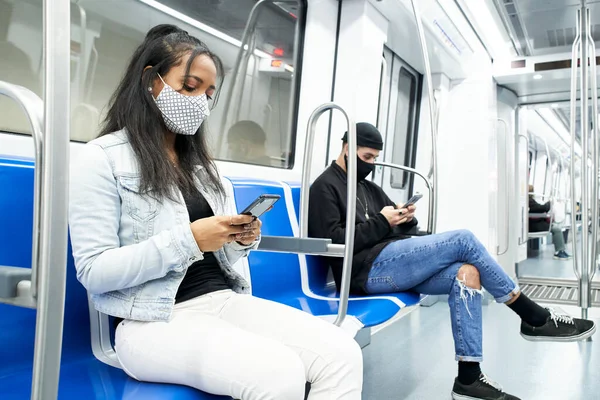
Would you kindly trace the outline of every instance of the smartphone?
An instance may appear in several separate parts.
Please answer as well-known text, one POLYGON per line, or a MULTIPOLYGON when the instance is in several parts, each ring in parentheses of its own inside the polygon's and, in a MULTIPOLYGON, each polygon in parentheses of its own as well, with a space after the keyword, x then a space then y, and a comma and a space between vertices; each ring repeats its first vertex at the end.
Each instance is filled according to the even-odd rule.
POLYGON ((240 213, 246 215, 250 215, 256 218, 260 217, 263 214, 268 210, 280 199, 280 195, 270 194, 262 194, 256 199, 245 209, 240 213))
MULTIPOLYGON (((414 195, 404 204, 403 209, 408 206, 413 205, 420 200, 423 196, 422 194, 418 193, 417 193, 414 195)), ((404 211, 400 210, 399 212, 401 215, 404 214, 404 211)))
POLYGON ((419 193, 415 193, 405 204, 405 206, 408 206, 413 205, 420 200, 423 196, 423 195, 419 193))

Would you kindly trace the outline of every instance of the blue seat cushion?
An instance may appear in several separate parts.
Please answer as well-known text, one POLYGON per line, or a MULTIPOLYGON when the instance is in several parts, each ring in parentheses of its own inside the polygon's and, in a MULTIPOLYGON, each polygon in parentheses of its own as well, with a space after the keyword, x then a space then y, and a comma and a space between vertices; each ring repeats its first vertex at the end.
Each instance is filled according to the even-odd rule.
MULTIPOLYGON (((213 396, 185 386, 139 382, 128 377, 122 370, 103 364, 93 356, 90 343, 90 324, 87 294, 84 288, 76 279, 76 272, 69 242, 67 269, 65 311, 59 392, 58 399, 121 399, 144 400, 149 399, 206 400, 229 399, 231 397, 213 396)), ((0 240, 0 265, 31 268, 31 259, 33 204, 33 178, 34 166, 33 161, 0 155, 0 240)), ((30 398, 36 318, 36 310, 0 304, 0 390, 0 399, 6 400, 30 398)))
MULTIPOLYGON (((251 275, 253 295, 288 305, 316 315, 328 315, 337 314, 338 310, 335 288, 327 285, 326 278, 329 267, 322 258, 292 254, 253 251, 248 258, 251 275), (302 268, 306 268, 305 279, 308 287, 303 287, 302 268)), ((248 178, 230 178, 233 185, 237 210, 241 211, 257 197, 262 194, 277 194, 282 197, 275 205, 272 210, 261 217, 263 223, 262 234, 276 236, 294 236, 294 231, 297 231, 300 193, 299 186, 277 182, 248 178)), ((409 293, 396 293, 386 298, 356 297, 349 303, 348 314, 354 316, 366 326, 378 325, 390 319, 405 305, 413 305, 419 302, 419 294, 409 293), (390 298, 399 299, 401 303, 395 302, 390 298)))
MULTIPOLYGON (((231 400, 231 397, 210 395, 189 387, 179 385, 139 382, 129 377, 121 370, 102 363, 92 357, 82 359, 61 365, 58 399, 63 400, 101 399, 111 400, 115 399, 131 400, 231 400)), ((21 400, 29 397, 30 393, 32 374, 30 369, 0 377, 0 386, 3 400, 21 400)))

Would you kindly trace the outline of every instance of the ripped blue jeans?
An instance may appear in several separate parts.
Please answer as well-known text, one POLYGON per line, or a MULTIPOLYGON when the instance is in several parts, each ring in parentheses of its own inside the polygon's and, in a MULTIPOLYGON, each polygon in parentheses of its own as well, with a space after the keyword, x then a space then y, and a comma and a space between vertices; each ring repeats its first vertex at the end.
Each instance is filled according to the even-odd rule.
POLYGON ((424 294, 448 294, 456 356, 457 361, 465 361, 482 362, 482 291, 465 286, 463 278, 456 275, 463 264, 473 265, 479 271, 481 284, 500 304, 508 301, 513 293, 518 293, 519 288, 490 255, 485 248, 469 230, 460 230, 396 241, 386 246, 374 261, 364 289, 370 294, 378 294, 411 290, 424 294))

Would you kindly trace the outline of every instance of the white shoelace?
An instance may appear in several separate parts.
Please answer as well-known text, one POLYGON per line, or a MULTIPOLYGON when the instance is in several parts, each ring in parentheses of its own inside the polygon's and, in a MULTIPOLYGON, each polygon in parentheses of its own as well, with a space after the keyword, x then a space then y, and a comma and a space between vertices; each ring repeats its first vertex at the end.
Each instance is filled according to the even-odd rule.
POLYGON ((565 314, 557 314, 554 309, 550 308, 546 308, 550 313, 550 317, 551 319, 554 323, 557 328, 558 328, 558 323, 561 322, 566 324, 570 324, 574 325, 574 323, 573 318, 565 314))
POLYGON ((503 390, 501 385, 496 382, 492 380, 483 373, 482 372, 480 379, 483 383, 487 384, 502 392, 503 390))

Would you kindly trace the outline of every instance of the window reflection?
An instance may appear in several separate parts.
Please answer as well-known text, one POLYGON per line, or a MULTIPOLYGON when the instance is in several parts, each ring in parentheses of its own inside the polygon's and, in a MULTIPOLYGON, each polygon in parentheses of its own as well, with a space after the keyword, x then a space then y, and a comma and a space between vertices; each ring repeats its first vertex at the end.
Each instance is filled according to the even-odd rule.
MULTIPOLYGON (((151 27, 160 23, 176 24, 202 40, 222 58, 228 75, 221 90, 219 102, 208 121, 210 135, 209 142, 214 145, 214 153, 219 159, 288 168, 293 151, 292 123, 296 112, 294 70, 298 68, 295 62, 299 40, 299 16, 303 15, 305 1, 274 1, 261 8, 252 33, 251 47, 239 76, 233 76, 242 38, 250 12, 257 2, 253 0, 81 0, 71 6, 71 139, 78 141, 88 141, 96 137, 107 104, 118 83, 132 53, 151 27), (236 97, 227 100, 228 93, 236 97)), ((42 96, 42 0, 0 0, 0 79, 26 87, 42 96)), ((9 99, 0 98, 0 131, 29 134, 27 120, 9 99)))

